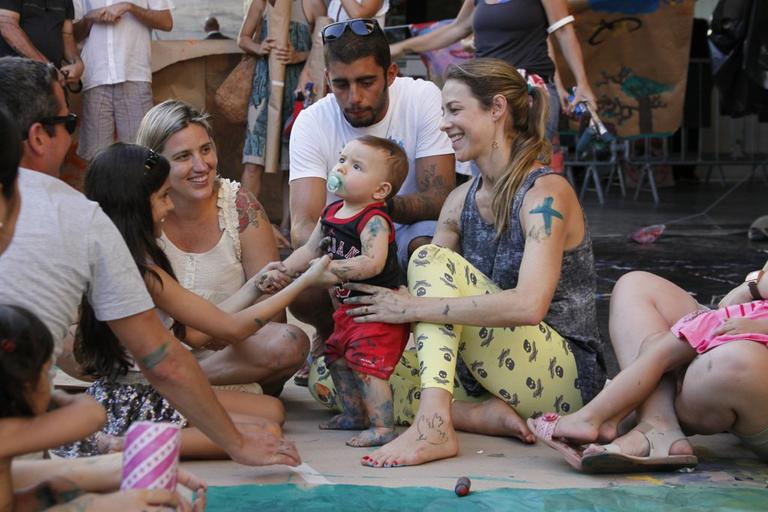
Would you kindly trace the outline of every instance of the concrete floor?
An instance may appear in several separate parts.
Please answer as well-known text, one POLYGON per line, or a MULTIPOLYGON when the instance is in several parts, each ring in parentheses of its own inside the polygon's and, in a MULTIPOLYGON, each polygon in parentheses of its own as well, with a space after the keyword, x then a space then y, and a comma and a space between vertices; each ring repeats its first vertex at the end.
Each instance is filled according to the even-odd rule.
POLYGON ((359 459, 373 449, 347 447, 344 443, 350 433, 319 431, 317 424, 331 417, 331 412, 313 400, 306 389, 289 384, 283 394, 288 415, 285 431, 286 436, 297 444, 304 463, 298 468, 276 466, 261 468, 246 467, 227 461, 207 461, 183 462, 184 466, 215 486, 292 483, 299 485, 349 484, 388 487, 433 487, 452 490, 459 476, 468 476, 472 481, 472 491, 502 488, 599 488, 630 485, 652 486, 694 483, 742 487, 765 487, 768 483, 768 466, 759 462, 741 446, 736 438, 728 434, 704 437, 696 436, 692 441, 701 459, 701 465, 692 472, 599 476, 585 475, 572 470, 556 452, 541 444, 527 446, 515 440, 463 433, 459 433, 460 453, 458 457, 415 467, 379 469, 360 466, 359 459))

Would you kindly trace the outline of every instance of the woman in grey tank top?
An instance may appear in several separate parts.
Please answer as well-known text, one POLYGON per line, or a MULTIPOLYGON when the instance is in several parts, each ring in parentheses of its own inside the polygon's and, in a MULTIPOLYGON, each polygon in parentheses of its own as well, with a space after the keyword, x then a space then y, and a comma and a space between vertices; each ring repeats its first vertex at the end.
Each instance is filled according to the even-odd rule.
POLYGON ((551 150, 544 132, 549 97, 542 87, 531 87, 515 69, 498 59, 481 59, 449 68, 443 94, 443 130, 449 135, 458 161, 474 160, 481 173, 478 178, 457 188, 445 202, 432 245, 422 247, 412 255, 408 270, 409 291, 395 292, 362 284, 349 287, 371 294, 346 301, 361 305, 349 312, 360 321, 413 322, 419 364, 411 363, 394 378, 396 409, 406 408, 397 397, 410 396, 413 409, 420 394, 418 409, 407 432, 362 460, 363 464, 380 467, 418 464, 458 454, 458 443, 454 428, 480 433, 514 436, 529 444, 536 440, 522 419, 548 410, 575 411, 591 398, 603 384, 602 357, 595 310, 595 274, 589 233, 579 201, 568 182, 545 166, 551 150), (483 391, 479 404, 464 403, 454 389, 462 387, 455 378, 457 360, 462 360, 483 391), (421 380, 410 393, 398 388, 409 374, 421 380))

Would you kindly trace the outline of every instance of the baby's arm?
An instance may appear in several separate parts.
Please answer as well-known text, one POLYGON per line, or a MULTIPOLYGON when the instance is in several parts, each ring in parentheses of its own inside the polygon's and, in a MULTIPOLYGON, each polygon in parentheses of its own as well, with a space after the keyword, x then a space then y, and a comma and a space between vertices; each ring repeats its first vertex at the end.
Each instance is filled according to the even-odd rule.
POLYGON ((362 251, 361 255, 349 259, 332 261, 329 268, 337 276, 344 281, 358 281, 368 279, 375 276, 383 271, 387 260, 390 231, 390 224, 382 217, 377 215, 370 218, 360 233, 361 247, 362 251))
POLYGON ((273 293, 281 289, 286 285, 285 280, 285 276, 294 277, 302 273, 308 269, 312 261, 323 255, 320 246, 323 237, 321 223, 318 221, 307 242, 302 246, 297 249, 282 262, 283 267, 282 271, 275 269, 265 273, 260 277, 259 288, 266 293, 273 293))
POLYGON ((62 391, 53 391, 52 402, 59 408, 30 418, 15 417, 0 419, 0 459, 57 447, 64 444, 80 440, 100 429, 106 420, 106 412, 92 397, 84 394, 70 395, 62 391))

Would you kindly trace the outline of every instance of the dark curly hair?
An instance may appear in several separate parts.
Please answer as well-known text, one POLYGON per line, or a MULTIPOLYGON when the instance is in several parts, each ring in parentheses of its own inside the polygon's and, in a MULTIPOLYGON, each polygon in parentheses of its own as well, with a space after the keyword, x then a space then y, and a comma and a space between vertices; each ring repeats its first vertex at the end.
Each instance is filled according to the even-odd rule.
POLYGON ((45 363, 50 360, 54 345, 52 335, 45 325, 33 314, 24 308, 12 305, 0 305, 0 417, 34 416, 34 410, 28 399, 28 393, 36 388, 45 363))

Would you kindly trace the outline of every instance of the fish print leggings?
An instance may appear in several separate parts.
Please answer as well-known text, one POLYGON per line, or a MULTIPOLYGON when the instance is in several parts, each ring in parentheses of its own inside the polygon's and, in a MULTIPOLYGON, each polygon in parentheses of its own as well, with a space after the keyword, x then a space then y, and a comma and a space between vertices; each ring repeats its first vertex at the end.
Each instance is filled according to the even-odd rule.
MULTIPOLYGON (((574 357, 566 340, 544 322, 536 326, 492 327, 426 323, 422 322, 413 326, 415 349, 406 350, 390 379, 396 424, 409 425, 418 409, 420 389, 437 387, 451 392, 457 401, 481 401, 495 395, 513 408, 524 418, 544 411, 575 412, 583 405, 581 395, 575 384, 578 375, 574 357), (456 357, 461 357, 474 377, 488 393, 484 396, 472 397, 466 393, 456 377, 456 357)), ((460 255, 451 250, 428 244, 412 254, 408 269, 409 292, 416 297, 466 297, 497 293, 503 291, 486 276, 460 255)), ((316 400, 330 408, 342 411, 329 371, 320 357, 311 367, 309 388, 316 400)))

